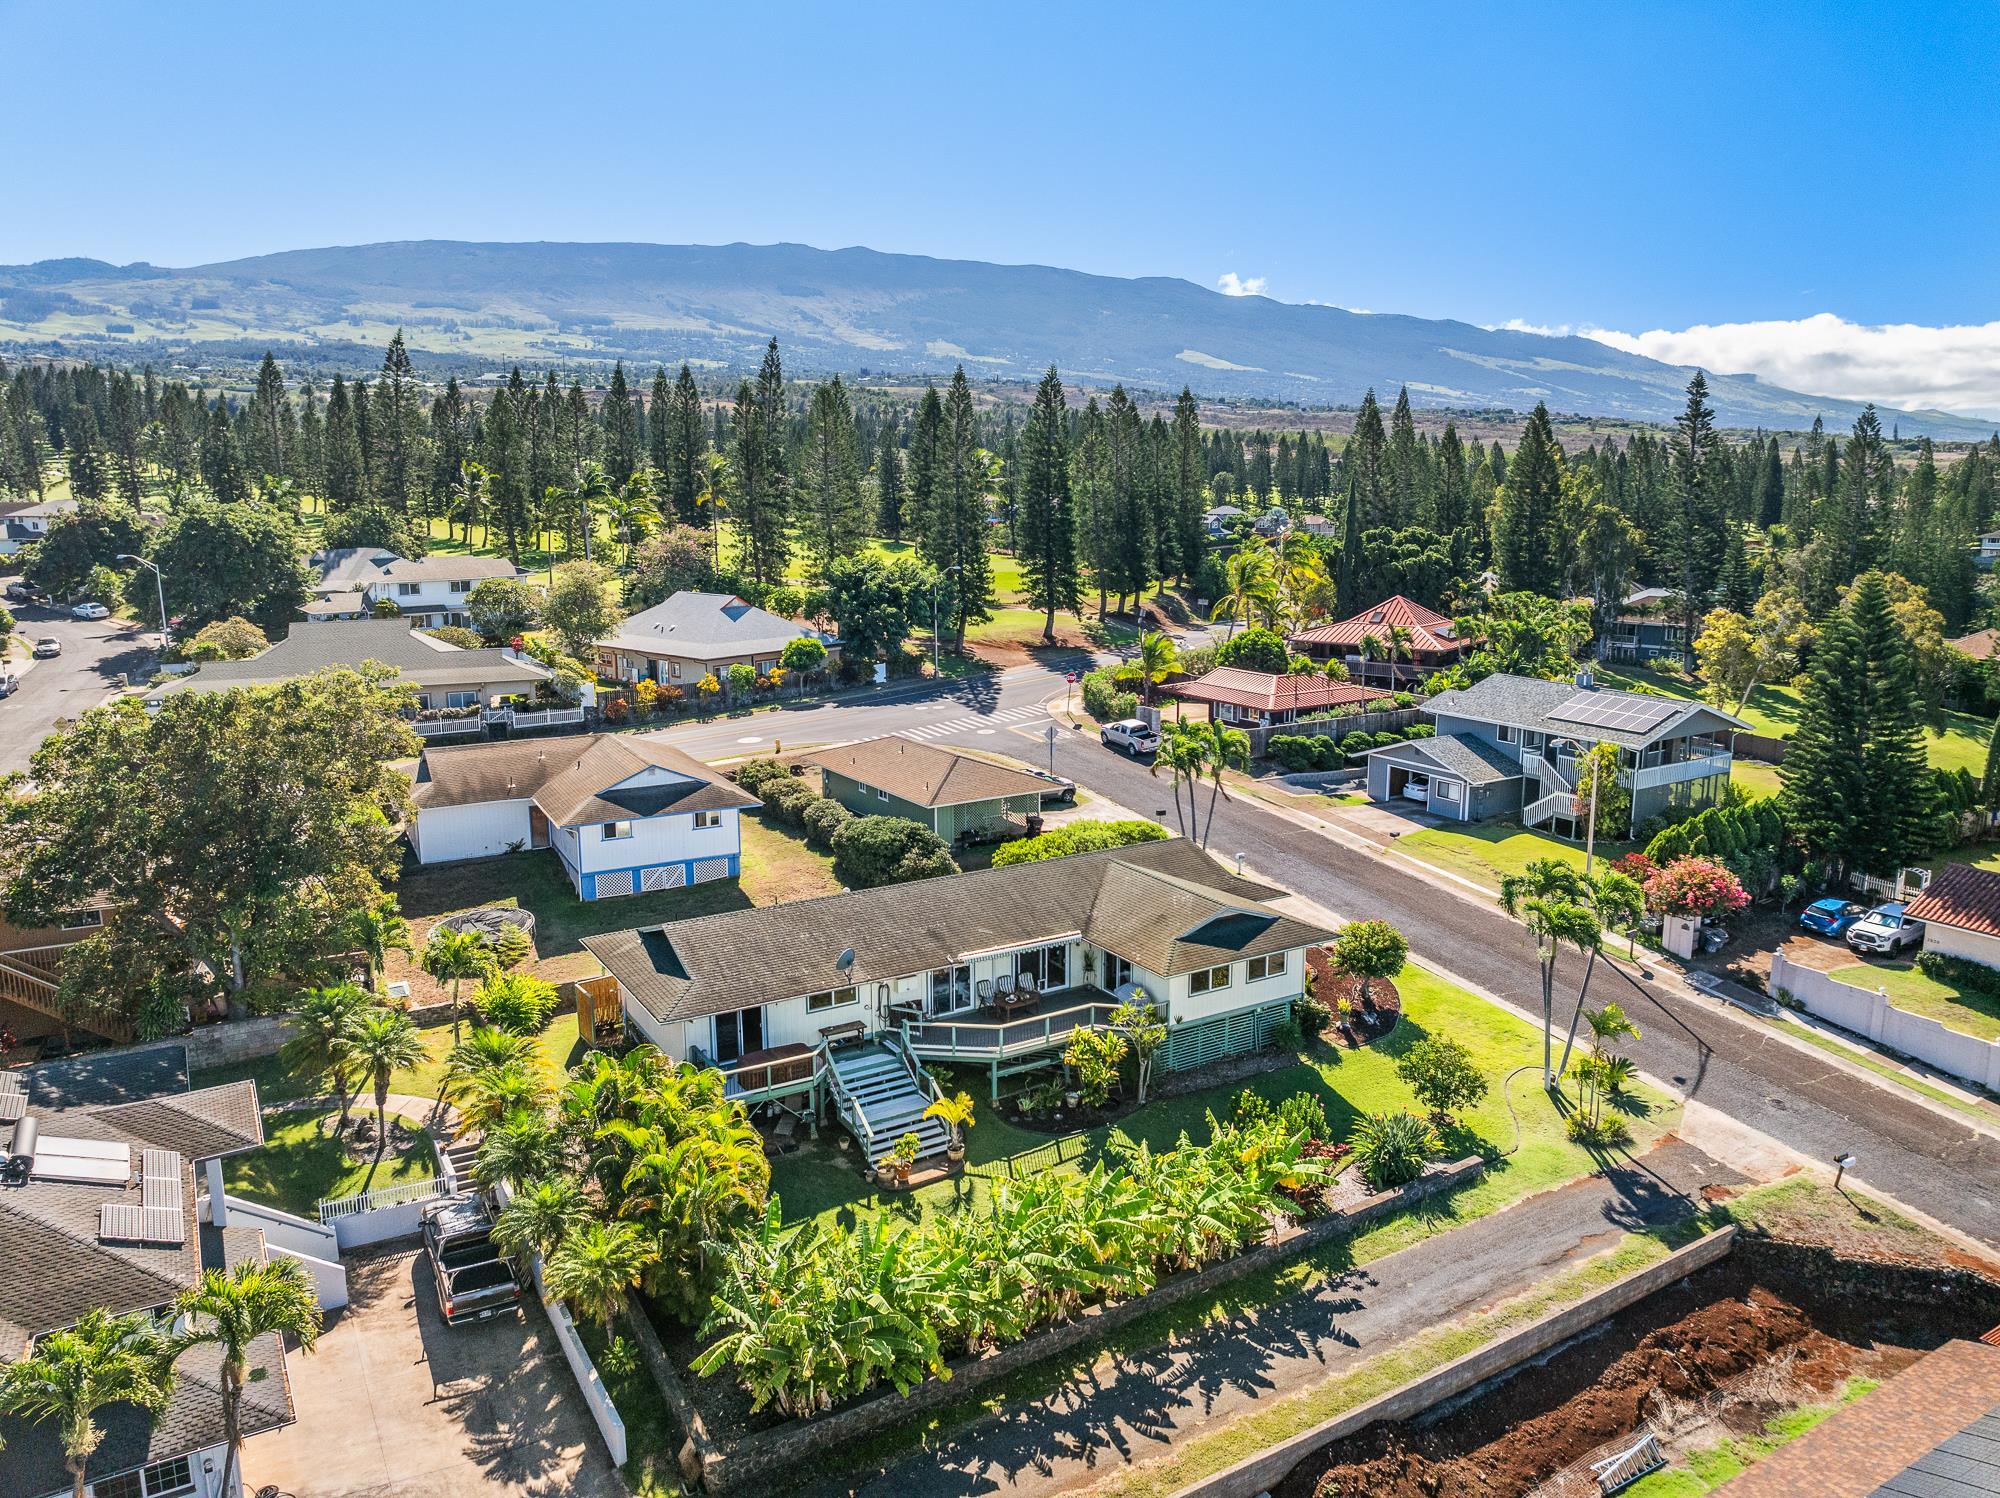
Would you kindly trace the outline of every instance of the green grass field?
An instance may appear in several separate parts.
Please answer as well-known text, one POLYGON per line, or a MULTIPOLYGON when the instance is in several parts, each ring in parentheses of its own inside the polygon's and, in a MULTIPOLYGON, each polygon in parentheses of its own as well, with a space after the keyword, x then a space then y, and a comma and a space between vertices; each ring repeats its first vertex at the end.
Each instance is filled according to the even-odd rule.
MULTIPOLYGON (((366 1147, 355 1157, 321 1127, 337 1110, 320 1111, 279 1112, 266 1116, 266 1147, 224 1161, 226 1188, 234 1195, 311 1219, 321 1199, 342 1197, 433 1175, 437 1167, 430 1141, 420 1135, 403 1147, 386 1152, 378 1161, 366 1147)), ((372 1117, 372 1097, 366 1094, 354 1104, 355 1118, 372 1117)))
MULTIPOLYGON (((1524 874, 1529 862, 1553 857, 1583 869, 1586 851, 1580 846, 1506 822, 1420 829, 1394 840, 1395 849, 1498 892, 1502 876, 1524 874)), ((1596 869, 1634 849, 1633 843, 1600 839, 1595 846, 1596 869)))
POLYGON ((1895 1007, 1939 1021, 1953 1030, 1987 1040, 2000 1039, 2000 1000, 1926 975, 1908 961, 1857 963, 1833 969, 1830 976, 1845 984, 1871 991, 1881 988, 1895 1007))

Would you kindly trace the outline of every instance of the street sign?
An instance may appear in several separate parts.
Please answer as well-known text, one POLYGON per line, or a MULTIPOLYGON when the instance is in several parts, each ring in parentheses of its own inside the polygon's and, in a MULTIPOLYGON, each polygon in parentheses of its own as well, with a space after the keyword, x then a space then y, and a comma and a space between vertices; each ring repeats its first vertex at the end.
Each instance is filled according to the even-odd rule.
POLYGON ((1079 679, 1078 673, 1073 670, 1065 673, 1066 682, 1070 684, 1075 684, 1079 679))

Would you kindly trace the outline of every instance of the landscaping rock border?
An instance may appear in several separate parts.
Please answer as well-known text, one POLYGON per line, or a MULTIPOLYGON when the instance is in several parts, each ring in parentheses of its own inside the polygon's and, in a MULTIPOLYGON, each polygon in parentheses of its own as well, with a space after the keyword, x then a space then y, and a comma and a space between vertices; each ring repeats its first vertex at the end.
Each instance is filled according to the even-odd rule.
POLYGON ((918 1413, 960 1401, 995 1380, 1111 1334, 1153 1312, 1202 1296, 1251 1274, 1283 1264, 1333 1240, 1353 1234, 1409 1205, 1454 1190, 1476 1179, 1487 1166, 1483 1157, 1470 1156, 1433 1168, 1415 1182, 1290 1228, 1276 1239, 1203 1269, 1167 1279, 1146 1295, 1088 1309, 1082 1315, 1017 1343, 953 1364, 950 1379, 930 1378, 904 1396, 888 1389, 840 1408, 730 1441, 712 1436, 637 1301, 629 1307, 639 1348, 686 1437, 678 1459, 683 1476, 714 1495, 743 1490, 781 1472, 798 1470, 828 1449, 879 1432, 918 1413))

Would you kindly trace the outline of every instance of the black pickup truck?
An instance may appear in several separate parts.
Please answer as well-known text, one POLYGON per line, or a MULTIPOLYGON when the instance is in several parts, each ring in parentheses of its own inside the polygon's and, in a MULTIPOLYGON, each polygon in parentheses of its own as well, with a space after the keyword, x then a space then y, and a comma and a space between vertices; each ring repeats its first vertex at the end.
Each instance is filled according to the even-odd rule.
POLYGON ((521 1289, 512 1268, 491 1240, 493 1217, 482 1196, 462 1195, 440 1200, 424 1212, 423 1239, 435 1276, 440 1307, 447 1326, 484 1319, 513 1310, 521 1298, 521 1289))

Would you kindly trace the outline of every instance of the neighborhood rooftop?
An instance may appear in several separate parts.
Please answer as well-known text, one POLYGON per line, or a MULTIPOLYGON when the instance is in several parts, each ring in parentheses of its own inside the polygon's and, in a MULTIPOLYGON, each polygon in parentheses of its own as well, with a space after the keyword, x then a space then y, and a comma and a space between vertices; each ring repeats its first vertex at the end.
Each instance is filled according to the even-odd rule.
POLYGON ((1567 680, 1550 681, 1496 673, 1469 687, 1442 692, 1426 701, 1425 710, 1437 718, 1462 718, 1540 732, 1558 738, 1578 738, 1612 743, 1627 748, 1643 748, 1659 739, 1694 732, 1749 728, 1748 724, 1729 713, 1697 701, 1591 687, 1567 680))
POLYGON ((682 656, 699 659, 728 655, 778 655, 792 639, 814 636, 809 628, 751 604, 732 594, 684 591, 621 621, 612 634, 599 642, 600 648, 682 656))
POLYGON ((532 799, 557 826, 604 822, 654 815, 664 810, 689 811, 756 808, 762 803, 704 763, 656 739, 599 734, 586 739, 522 740, 425 750, 411 795, 418 808, 462 806, 495 801, 532 799), (674 778, 630 786, 620 784, 655 768, 670 771, 674 778))
POLYGON ((1452 620, 1402 595, 1394 595, 1348 619, 1304 630, 1289 637, 1295 645, 1309 645, 1358 647, 1364 637, 1372 635, 1386 642, 1391 628, 1409 629, 1413 646, 1419 653, 1458 648, 1463 642, 1454 634, 1452 620))
POLYGON ((517 568, 504 558, 457 554, 435 554, 413 559, 382 548, 349 548, 320 553, 314 560, 321 569, 316 591, 357 594, 370 583, 477 581, 518 576, 517 568))
POLYGON ((1050 783, 1038 776, 955 751, 898 737, 885 737, 803 755, 800 759, 924 808, 959 805, 991 799, 1041 793, 1050 783))
POLYGON ((1960 928, 1983 935, 2000 937, 2000 874, 1957 863, 1943 870, 1919 896, 1909 904, 1904 914, 1911 920, 1960 928))
POLYGON ((181 689, 212 690, 279 684, 323 669, 359 666, 368 660, 396 669, 403 681, 419 686, 459 683, 482 671, 539 681, 553 674, 536 661, 498 648, 464 650, 413 629, 401 618, 334 623, 309 621, 294 624, 286 638, 256 656, 242 660, 210 663, 157 689, 163 693, 181 689))
POLYGON ((1197 679, 1172 686, 1167 691, 1184 699, 1256 709, 1269 714, 1315 710, 1389 700, 1387 691, 1331 680, 1317 674, 1278 674, 1234 667, 1217 667, 1197 679))
POLYGON ((1228 873, 1185 840, 1171 840, 707 916, 660 926, 584 938, 584 944, 629 995, 662 1021, 694 1018, 783 1000, 823 988, 903 977, 993 949, 1078 934, 1165 976, 1321 941, 1328 934, 1267 905, 1280 891, 1228 873), (850 949, 855 959, 843 970, 838 958, 850 949))

